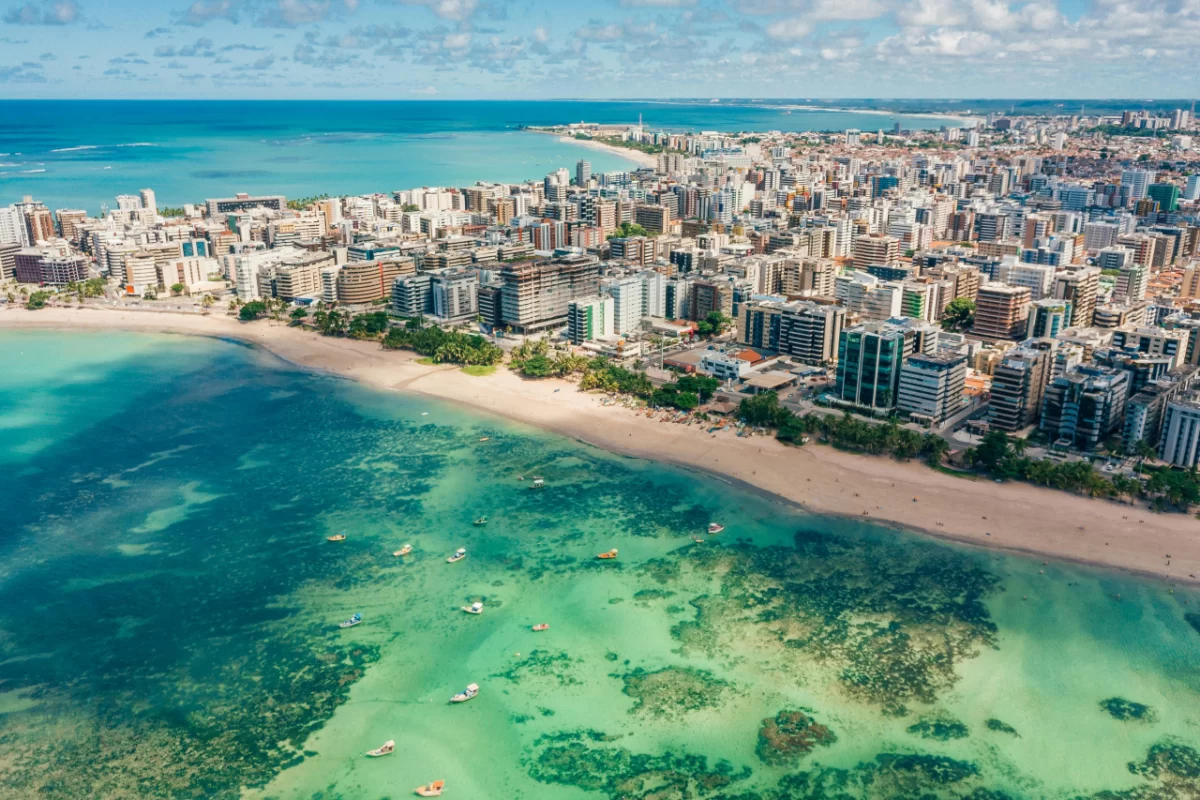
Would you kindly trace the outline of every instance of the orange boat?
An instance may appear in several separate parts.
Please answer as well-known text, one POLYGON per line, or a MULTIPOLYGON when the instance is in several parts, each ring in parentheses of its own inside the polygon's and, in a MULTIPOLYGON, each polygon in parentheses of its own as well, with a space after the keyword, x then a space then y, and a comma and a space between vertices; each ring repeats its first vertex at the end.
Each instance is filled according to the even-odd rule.
POLYGON ((531 629, 534 631, 542 631, 547 630, 550 626, 545 623, 533 625, 531 629))
POLYGON ((615 548, 605 553, 601 553, 597 555, 597 558, 602 559, 613 559, 617 558, 618 554, 618 550, 615 548))
POLYGON ((444 787, 444 781, 439 780, 424 786, 419 787, 414 790, 417 795, 424 797, 433 797, 441 795, 444 787))
POLYGON ((328 542, 338 542, 346 540, 346 536, 343 532, 338 534, 326 537, 328 542))

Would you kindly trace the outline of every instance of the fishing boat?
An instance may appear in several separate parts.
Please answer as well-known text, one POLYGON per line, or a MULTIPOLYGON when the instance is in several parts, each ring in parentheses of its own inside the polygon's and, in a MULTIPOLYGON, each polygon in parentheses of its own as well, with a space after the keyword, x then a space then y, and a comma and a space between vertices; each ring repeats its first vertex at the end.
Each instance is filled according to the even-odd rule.
POLYGON ((349 628, 361 624, 362 620, 361 613, 355 613, 353 616, 339 624, 339 628, 349 628))
POLYGON ((405 556, 411 553, 413 549, 412 544, 406 544, 398 550, 394 551, 393 555, 398 557, 401 556, 405 556))
POLYGON ((444 787, 444 781, 439 780, 423 786, 418 787, 414 790, 415 794, 424 797, 435 797, 441 795, 444 787))
POLYGON ((478 527, 486 525, 488 521, 488 517, 485 515, 474 520, 473 524, 478 527))
POLYGON ((543 488, 545 484, 543 479, 540 477, 534 477, 531 488, 536 489, 543 488))
POLYGON ((603 559, 613 559, 617 558, 618 554, 618 550, 615 548, 607 552, 598 554, 596 558, 603 559))
POLYGON ((338 542, 346 540, 346 535, 343 531, 342 533, 337 534, 326 537, 328 542, 338 542))
POLYGON ((367 751, 366 754, 369 757, 381 757, 393 753, 395 748, 395 743, 393 740, 389 740, 377 749, 367 751))
POLYGON ((478 615, 483 613, 483 603, 478 601, 469 606, 463 606, 462 611, 470 614, 474 614, 478 615))
POLYGON ((539 631, 544 631, 550 628, 549 624, 545 623, 541 623, 532 626, 531 630, 536 632, 539 631))
POLYGON ((447 558, 447 563, 454 563, 463 559, 466 555, 466 548, 458 548, 451 556, 447 558))
POLYGON ((485 442, 490 441, 490 437, 484 436, 485 437, 480 437, 478 441, 482 443, 483 442, 485 442))
POLYGON ((705 541, 702 537, 692 536, 692 541, 696 543, 702 543, 705 541))
POLYGON ((463 691, 453 696, 450 701, 452 703, 460 703, 465 702, 477 696, 479 692, 479 688, 478 684, 472 683, 467 686, 463 691))
POLYGON ((725 530, 725 526, 719 523, 713 522, 708 525, 707 532, 710 534, 717 534, 725 530))

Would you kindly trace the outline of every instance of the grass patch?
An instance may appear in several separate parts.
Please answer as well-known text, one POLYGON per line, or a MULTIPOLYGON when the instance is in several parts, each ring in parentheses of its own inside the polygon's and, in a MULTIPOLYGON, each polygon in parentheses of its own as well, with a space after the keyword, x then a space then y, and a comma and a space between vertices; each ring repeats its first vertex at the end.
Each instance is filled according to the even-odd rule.
POLYGON ((427 366, 433 366, 437 363, 430 357, 423 357, 418 359, 416 363, 427 366))
POLYGON ((496 365, 467 365, 462 368, 462 371, 469 376, 479 377, 483 377, 491 375, 496 371, 496 365))

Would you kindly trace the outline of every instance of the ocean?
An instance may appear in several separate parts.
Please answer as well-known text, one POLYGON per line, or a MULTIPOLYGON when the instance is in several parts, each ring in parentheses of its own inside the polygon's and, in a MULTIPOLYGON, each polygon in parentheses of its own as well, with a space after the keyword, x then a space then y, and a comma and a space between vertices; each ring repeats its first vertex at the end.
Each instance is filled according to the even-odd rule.
POLYGON ((610 454, 555 435, 412 395, 387 393, 296 369, 261 350, 223 340, 140 334, 0 331, 7 369, 0 371, 0 461, 6 473, 0 507, 0 792, 6 800, 87 798, 397 798, 434 779, 446 781, 446 797, 506 800, 921 798, 1186 798, 1200 793, 1200 593, 1124 575, 957 546, 852 520, 822 518, 702 474, 610 454), (470 682, 482 691, 465 705, 447 701, 470 682), (396 753, 374 760, 364 752, 394 739, 396 753), (479 617, 459 610, 477 600, 485 604, 479 617), (715 537, 703 532, 712 519, 727 527, 715 537), (460 546, 469 553, 459 564, 445 559, 460 546), (361 626, 337 627, 358 612, 361 626), (595 556, 618 547, 615 561, 595 556))
POLYGON ((594 172, 623 171, 637 166, 629 159, 517 129, 523 125, 561 124, 577 121, 635 124, 640 114, 653 130, 690 131, 890 129, 896 121, 909 130, 959 124, 946 117, 722 105, 578 101, 116 101, 0 101, 0 203, 8 204, 29 195, 53 208, 80 208, 99 215, 102 204, 115 209, 115 196, 154 188, 160 208, 243 192, 301 197, 382 192, 425 186, 466 186, 480 180, 513 182, 541 178, 558 167, 573 169, 577 159, 589 160, 594 172))

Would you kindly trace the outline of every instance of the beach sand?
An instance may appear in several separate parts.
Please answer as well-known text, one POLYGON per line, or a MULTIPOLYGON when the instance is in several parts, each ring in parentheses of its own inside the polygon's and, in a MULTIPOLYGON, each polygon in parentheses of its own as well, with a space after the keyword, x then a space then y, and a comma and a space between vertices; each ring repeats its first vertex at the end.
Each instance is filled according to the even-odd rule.
POLYGON ((559 433, 614 452, 703 470, 794 502, 813 512, 868 518, 958 542, 1119 569, 1181 583, 1200 583, 1190 575, 1200 574, 1200 526, 1190 514, 1156 514, 1143 506, 1091 499, 1021 483, 962 478, 934 471, 922 463, 853 454, 814 444, 801 448, 786 446, 767 436, 740 438, 728 432, 708 434, 705 428, 662 423, 619 406, 603 406, 599 395, 583 393, 565 379, 526 380, 502 367, 488 377, 473 377, 452 366, 419 364, 413 353, 384 351, 377 343, 323 337, 275 322, 242 323, 220 311, 208 315, 94 308, 49 308, 33 312, 13 308, 0 313, 0 328, 107 329, 229 337, 259 345, 293 364, 350 378, 378 388, 408 391, 455 402, 559 433))
POLYGON ((653 168, 657 167, 658 161, 657 156, 636 150, 616 146, 590 139, 578 139, 563 136, 558 138, 561 142, 604 151, 635 162, 641 166, 653 168))

